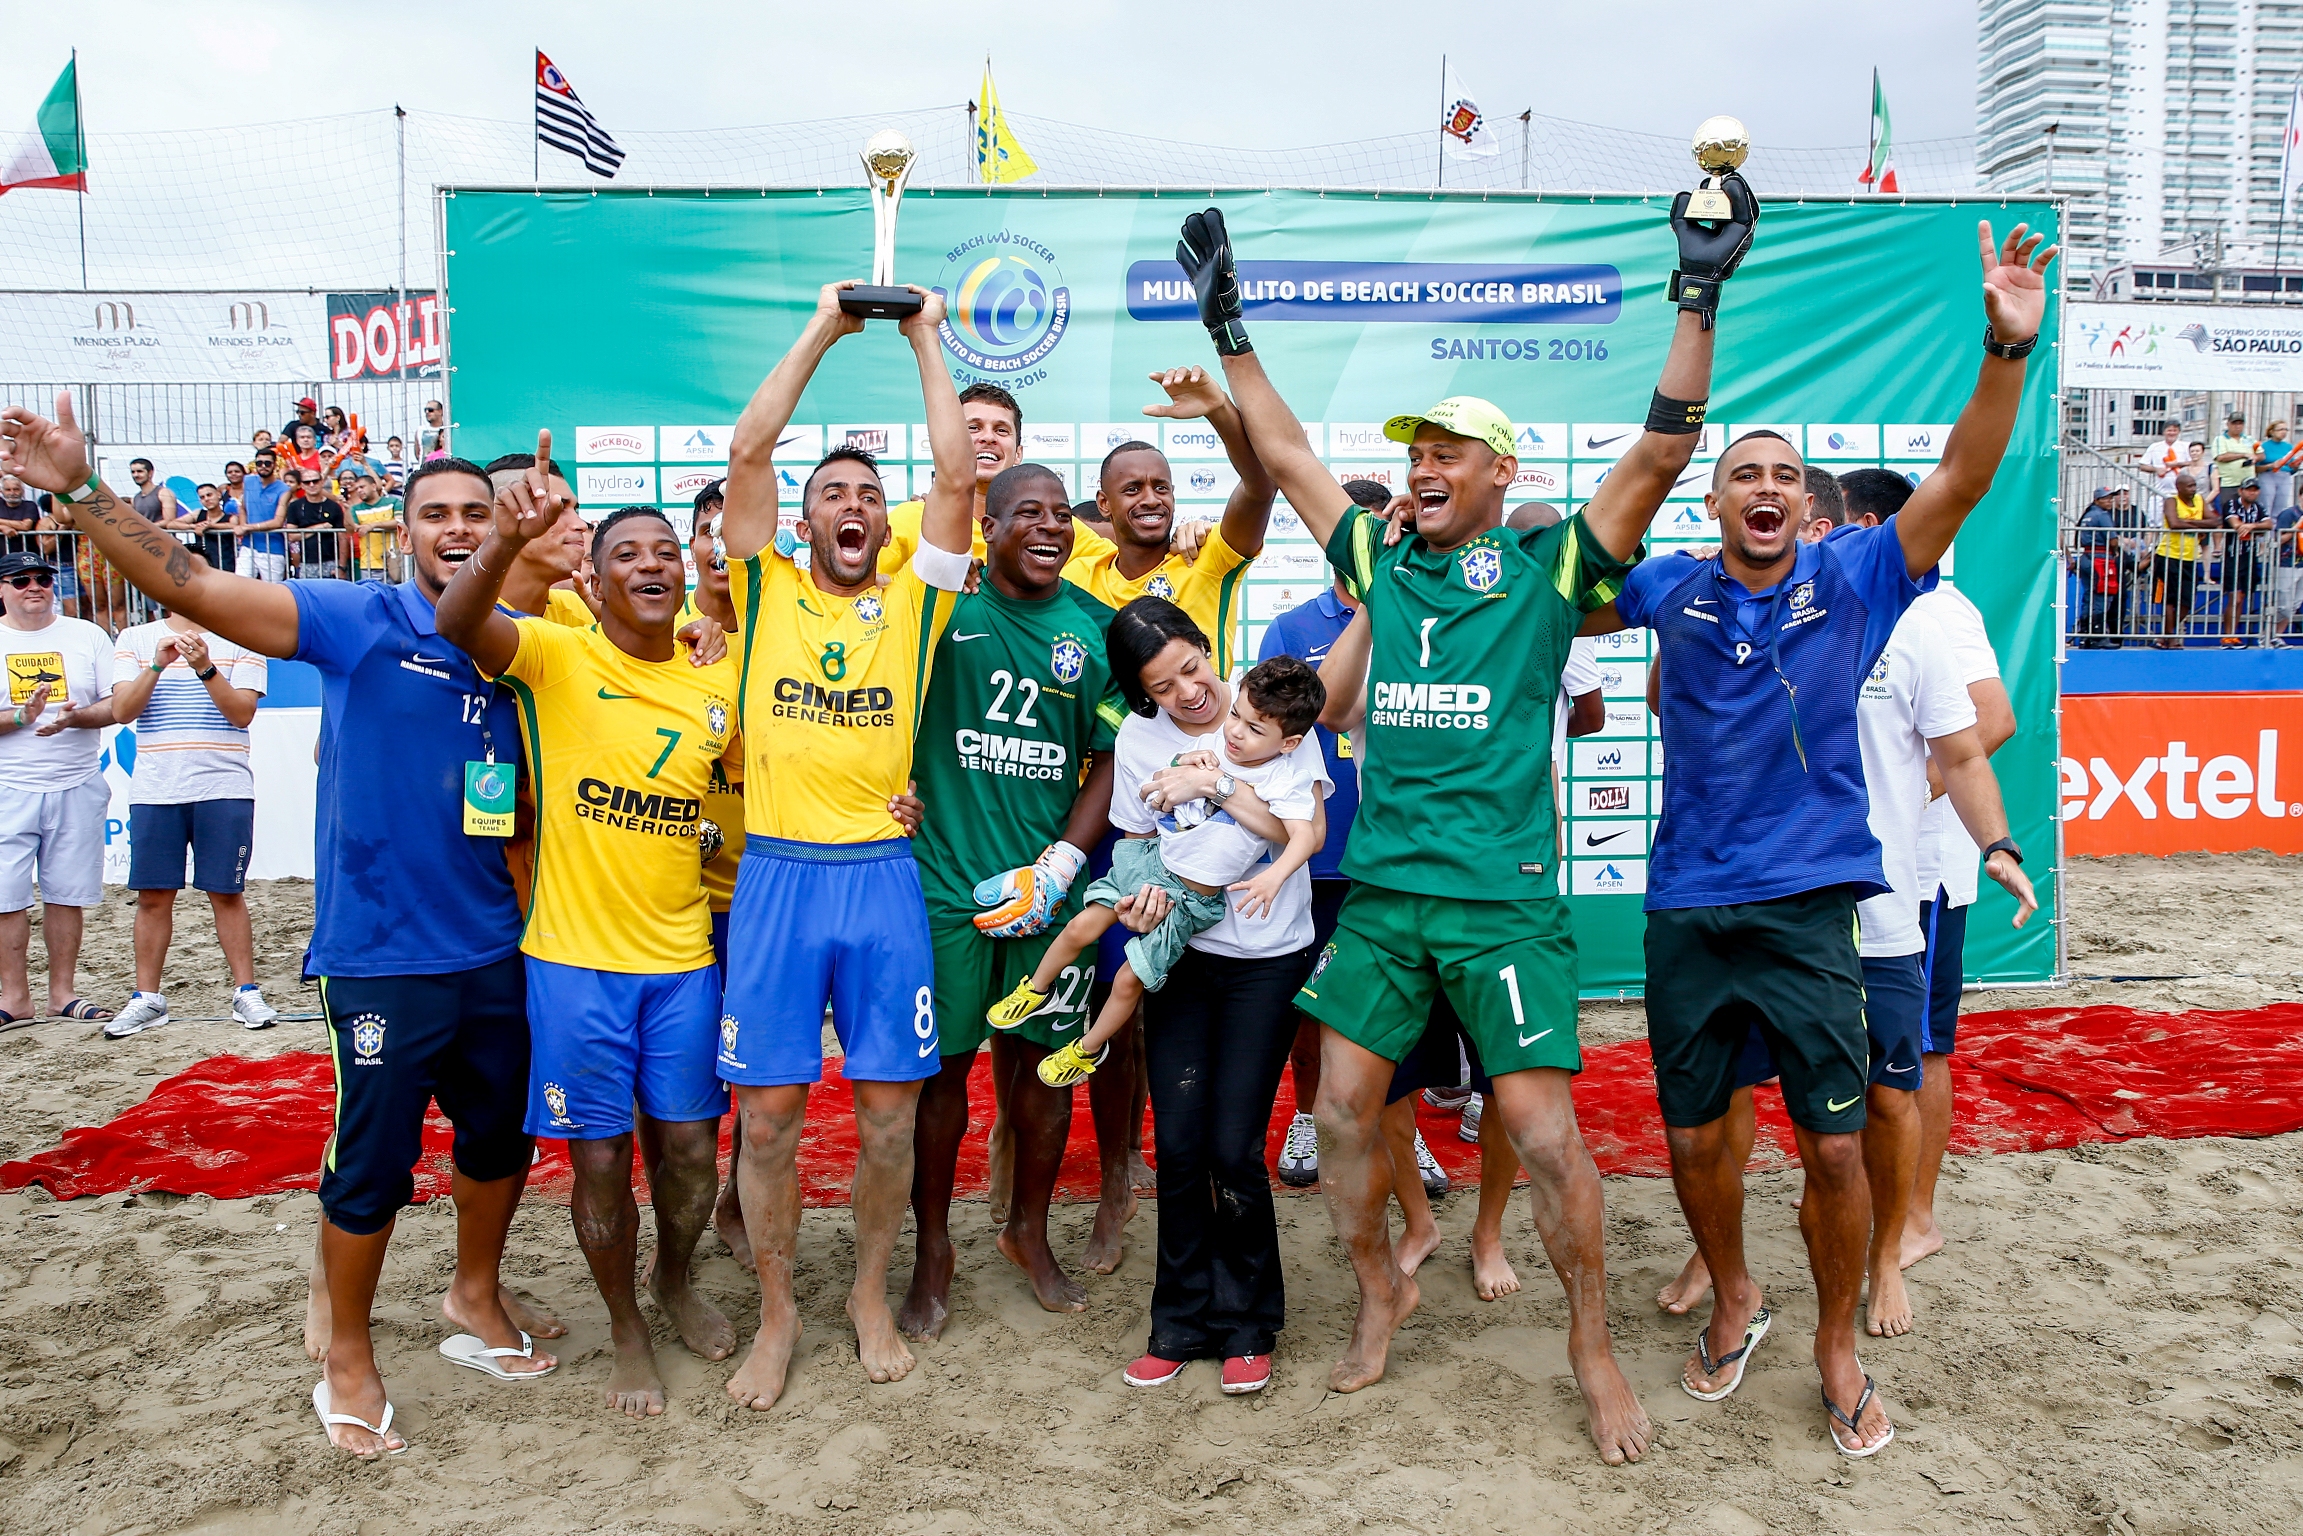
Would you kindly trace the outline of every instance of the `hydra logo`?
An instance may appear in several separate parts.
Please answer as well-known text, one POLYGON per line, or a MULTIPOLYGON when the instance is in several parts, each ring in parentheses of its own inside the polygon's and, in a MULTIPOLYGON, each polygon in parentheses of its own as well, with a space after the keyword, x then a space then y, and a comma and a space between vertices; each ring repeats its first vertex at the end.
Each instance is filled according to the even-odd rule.
POLYGON ((854 611, 858 618, 868 624, 876 624, 882 621, 884 609, 881 599, 875 595, 868 593, 858 598, 854 606, 854 611))
POLYGON ((1083 674, 1087 653, 1082 643, 1074 637, 1064 636, 1054 642, 1051 658, 1051 668, 1055 677, 1061 682, 1068 684, 1077 682, 1083 674))
POLYGON ((1061 341, 1070 319, 1071 299, 1052 251, 1028 237, 1005 229, 964 241, 950 252, 936 290, 946 298, 948 314, 939 331, 946 349, 968 367, 993 375, 1024 373, 1040 364, 1061 341))
POLYGON ((359 1015, 350 1021, 350 1033, 357 1059, 362 1063, 373 1063, 379 1060, 384 1041, 386 1025, 380 1016, 371 1013, 359 1015))
POLYGON ((556 1083, 547 1082, 543 1088, 543 1096, 554 1124, 567 1125, 567 1098, 565 1090, 556 1083))
POLYGON ((1147 595, 1171 601, 1175 598, 1176 590, 1172 582, 1164 572, 1153 576, 1145 588, 1147 595))
POLYGON ((1466 583, 1472 590, 1483 593, 1490 591, 1499 583, 1502 574, 1500 554, 1492 547, 1480 546, 1467 551, 1459 562, 1466 583))
POLYGON ((728 714, 726 704, 716 698, 707 703, 706 714, 706 721, 709 734, 716 737, 724 736, 727 728, 728 714))
POLYGON ((1808 581, 1795 588, 1790 597, 1790 606, 1795 610, 1805 609, 1812 604, 1814 592, 1814 582, 1808 581))

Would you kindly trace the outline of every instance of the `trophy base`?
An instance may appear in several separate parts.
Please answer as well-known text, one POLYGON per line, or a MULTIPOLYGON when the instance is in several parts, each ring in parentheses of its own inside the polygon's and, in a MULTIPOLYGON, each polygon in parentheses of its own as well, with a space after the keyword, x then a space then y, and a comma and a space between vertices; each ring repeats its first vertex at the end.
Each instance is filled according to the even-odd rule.
POLYGON ((841 291, 839 303, 844 313, 869 318, 903 319, 919 312, 924 302, 922 296, 905 287, 880 285, 862 285, 841 291))
POLYGON ((1707 182, 1691 191, 1685 216, 1690 220, 1727 221, 1733 217, 1733 205, 1725 192, 1707 182))

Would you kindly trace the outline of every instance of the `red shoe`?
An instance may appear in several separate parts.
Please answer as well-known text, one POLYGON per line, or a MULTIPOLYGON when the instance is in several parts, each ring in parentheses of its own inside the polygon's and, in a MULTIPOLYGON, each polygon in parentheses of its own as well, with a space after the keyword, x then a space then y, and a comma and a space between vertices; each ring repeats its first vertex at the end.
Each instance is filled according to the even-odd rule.
POLYGON ((1271 1377, 1271 1360, 1269 1355, 1246 1355, 1225 1358, 1222 1373, 1222 1391, 1228 1395, 1243 1395, 1263 1390, 1269 1384, 1271 1377))
POLYGON ((1185 1369, 1185 1362, 1168 1360, 1147 1352, 1129 1365, 1123 1372, 1123 1380, 1130 1386, 1147 1388, 1163 1385, 1174 1380, 1185 1369))

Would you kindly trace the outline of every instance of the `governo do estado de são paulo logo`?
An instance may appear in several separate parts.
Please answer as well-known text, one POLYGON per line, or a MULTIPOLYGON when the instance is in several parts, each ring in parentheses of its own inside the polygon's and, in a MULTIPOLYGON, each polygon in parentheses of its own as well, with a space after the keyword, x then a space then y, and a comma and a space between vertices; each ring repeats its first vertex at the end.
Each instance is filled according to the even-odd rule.
POLYGON ((946 299, 947 315, 940 332, 945 348, 964 365, 985 375, 1015 375, 1036 367, 1063 340, 1071 312, 1071 295, 1051 249, 1013 230, 998 230, 973 237, 950 250, 935 288, 946 299))

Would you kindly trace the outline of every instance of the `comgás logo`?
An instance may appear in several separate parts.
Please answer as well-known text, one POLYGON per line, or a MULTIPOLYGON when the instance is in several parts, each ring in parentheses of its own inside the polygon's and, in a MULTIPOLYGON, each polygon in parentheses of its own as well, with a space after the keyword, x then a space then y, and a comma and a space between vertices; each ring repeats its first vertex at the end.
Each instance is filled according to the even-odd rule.
POLYGON ((1052 250, 1024 235, 1005 229, 974 237, 949 250, 936 287, 948 306, 940 334, 946 349, 966 367, 1007 383, 1038 382, 1029 375, 1061 341, 1070 322, 1071 298, 1052 250))

